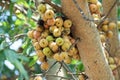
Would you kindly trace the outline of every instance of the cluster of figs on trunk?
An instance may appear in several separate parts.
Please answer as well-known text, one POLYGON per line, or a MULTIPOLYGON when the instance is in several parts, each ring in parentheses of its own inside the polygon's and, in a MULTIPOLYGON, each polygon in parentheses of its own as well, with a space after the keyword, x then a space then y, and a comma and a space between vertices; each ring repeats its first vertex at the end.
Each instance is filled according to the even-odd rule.
POLYGON ((35 29, 28 31, 28 34, 27 32, 29 38, 31 38, 32 43, 36 52, 36 56, 37 54, 39 58, 38 59, 41 63, 40 67, 41 67, 42 70, 47 70, 49 69, 49 65, 48 61, 50 59, 48 58, 53 59, 59 62, 62 61, 66 63, 67 64, 71 63, 72 58, 73 59, 80 60, 80 58, 78 50, 76 46, 73 46, 73 44, 74 44, 76 40, 71 36, 71 32, 72 22, 70 19, 60 16, 56 16, 56 14, 54 10, 54 9, 47 7, 47 4, 40 3, 37 9, 38 9, 40 15, 40 19, 38 21, 38 25, 35 29))
MULTIPOLYGON (((100 36, 101 42, 103 46, 103 48, 107 47, 105 45, 107 42, 108 41, 113 38, 114 34, 113 35, 113 31, 116 27, 118 25, 114 22, 111 22, 113 21, 107 18, 101 23, 103 24, 101 24, 97 22, 95 22, 95 25, 98 29, 100 36), (98 26, 99 25, 101 26, 98 26)), ((102 4, 97 0, 88 0, 89 9, 92 16, 94 20, 98 20, 98 21, 102 19, 104 16, 101 11, 102 7, 102 4)), ((110 67, 113 71, 117 68, 118 65, 120 65, 120 60, 119 59, 115 57, 111 57, 108 52, 104 49, 105 55, 108 63, 110 67)), ((120 24, 120 22, 117 23, 120 24)))
MULTIPOLYGON (((39 15, 40 13, 40 18, 38 22, 38 26, 35 29, 28 31, 28 36, 31 40, 33 45, 36 52, 36 55, 38 55, 38 60, 42 63, 40 66, 42 70, 47 70, 49 69, 49 65, 48 60, 50 59, 48 58, 53 59, 59 62, 63 61, 64 62, 68 64, 72 62, 70 61, 73 59, 80 60, 80 58, 78 50, 75 44, 75 46, 72 45, 75 43, 75 39, 71 36, 71 32, 72 22, 71 20, 62 16, 56 16, 56 13, 52 7, 47 7, 47 4, 40 3, 37 9, 38 9, 39 15)), ((108 20, 110 19, 105 19, 100 27, 98 28, 99 23, 97 22, 95 22, 95 25, 98 29, 100 36, 102 44, 106 43, 107 40, 112 38, 114 36, 113 31, 113 30, 116 26, 116 23, 111 21, 108 20)), ((88 2, 90 12, 94 20, 99 20, 103 18, 102 11, 101 13, 102 4, 97 0, 87 0, 88 2)), ((113 70, 118 66, 114 63, 116 62, 120 62, 117 58, 113 58, 109 56, 109 55, 105 50, 105 53, 107 57, 108 62, 112 70, 113 70)), ((85 76, 81 74, 81 75, 78 76, 79 80, 85 80, 85 76)), ((38 76, 34 79, 37 80, 41 80, 43 79, 39 76, 38 76)))

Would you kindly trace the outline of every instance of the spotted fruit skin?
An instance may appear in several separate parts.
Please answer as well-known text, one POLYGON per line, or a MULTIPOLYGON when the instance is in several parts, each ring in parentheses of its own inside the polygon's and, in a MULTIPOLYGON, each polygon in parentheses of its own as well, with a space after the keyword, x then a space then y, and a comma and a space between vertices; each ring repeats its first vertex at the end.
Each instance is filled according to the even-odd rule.
POLYGON ((49 65, 48 62, 43 62, 40 67, 41 67, 42 70, 48 70, 49 69, 49 65))
POLYGON ((46 5, 44 4, 39 4, 38 8, 38 12, 43 14, 44 12, 45 14, 46 9, 46 5))
POLYGON ((47 10, 45 13, 45 17, 48 19, 54 18, 54 11, 52 10, 47 10))

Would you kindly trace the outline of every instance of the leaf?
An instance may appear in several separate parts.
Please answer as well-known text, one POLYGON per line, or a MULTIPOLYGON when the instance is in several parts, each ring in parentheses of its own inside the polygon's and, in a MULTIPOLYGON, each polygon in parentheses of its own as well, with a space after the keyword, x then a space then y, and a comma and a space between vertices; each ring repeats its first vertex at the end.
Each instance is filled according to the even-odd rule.
POLYGON ((28 48, 26 52, 28 55, 32 52, 33 47, 32 46, 28 47, 28 48))
POLYGON ((5 51, 4 49, 4 52, 6 56, 6 57, 11 63, 15 65, 18 70, 20 71, 21 75, 24 75, 22 76, 26 79, 24 80, 29 80, 28 74, 27 73, 22 64, 18 59, 18 55, 16 55, 16 52, 10 49, 6 49, 5 51))
POLYGON ((2 41, 2 42, 0 46, 0 50, 1 50, 8 46, 9 45, 6 41, 2 41))
POLYGON ((0 51, 0 74, 2 72, 4 64, 5 56, 3 52, 4 51, 0 51))
POLYGON ((38 60, 38 56, 35 56, 31 58, 29 63, 29 67, 33 66, 36 62, 38 60))
POLYGON ((11 0, 11 2, 15 3, 16 2, 18 1, 16 0, 11 0))
MULTIPOLYGON (((5 33, 3 29, 1 28, 0 29, 0 34, 4 34, 5 33)), ((1 27, 3 26, 0 26, 0 28, 1 27)))
POLYGON ((28 9, 27 13, 27 17, 30 18, 31 18, 32 14, 32 13, 31 9, 28 9))
POLYGON ((79 61, 78 63, 77 61, 76 67, 77 65, 77 69, 80 71, 84 71, 85 69, 84 70, 84 66, 82 62, 83 61, 79 61))
POLYGON ((53 0, 51 1, 58 5, 61 5, 61 0, 53 0))
POLYGON ((19 54, 18 55, 18 59, 19 59, 23 61, 29 62, 29 58, 23 55, 19 54))

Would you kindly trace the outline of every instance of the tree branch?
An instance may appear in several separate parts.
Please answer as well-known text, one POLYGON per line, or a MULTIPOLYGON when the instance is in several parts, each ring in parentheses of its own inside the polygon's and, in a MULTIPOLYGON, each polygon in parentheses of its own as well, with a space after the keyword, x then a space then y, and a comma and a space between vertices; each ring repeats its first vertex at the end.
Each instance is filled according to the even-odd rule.
MULTIPOLYGON (((26 15, 27 15, 27 11, 22 7, 19 5, 16 4, 13 6, 22 12, 26 15)), ((38 19, 34 16, 30 17, 35 21, 38 21, 38 19)))
POLYGON ((53 7, 57 12, 62 12, 62 8, 59 6, 51 2, 51 0, 45 0, 41 3, 46 3, 53 7))

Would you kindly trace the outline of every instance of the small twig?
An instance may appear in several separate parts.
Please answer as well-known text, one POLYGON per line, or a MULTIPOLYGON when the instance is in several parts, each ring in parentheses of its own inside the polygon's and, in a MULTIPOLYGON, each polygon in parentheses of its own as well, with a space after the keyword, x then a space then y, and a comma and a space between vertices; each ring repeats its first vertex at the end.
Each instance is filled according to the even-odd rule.
POLYGON ((23 37, 28 35, 26 33, 22 33, 22 34, 15 35, 14 38, 18 38, 23 37))
POLYGON ((58 77, 63 79, 72 80, 74 80, 68 77, 58 76, 58 75, 46 74, 46 76, 58 77))
POLYGON ((57 74, 61 71, 62 65, 60 62, 60 66, 57 72, 55 73, 57 74))
POLYGON ((47 73, 52 67, 53 69, 53 67, 57 62, 58 61, 55 62, 50 66, 48 70, 43 73, 43 74, 45 77, 47 73))
MULTIPOLYGON (((19 5, 16 4, 13 6, 22 12, 26 15, 27 15, 27 11, 22 7, 19 5)), ((31 18, 35 21, 39 21, 35 18, 37 17, 32 16, 31 18)))
POLYGON ((118 70, 116 69, 120 68, 120 65, 118 65, 113 71, 118 70))
POLYGON ((62 8, 59 6, 51 2, 51 0, 44 0, 43 4, 44 3, 46 3, 53 7, 57 12, 62 12, 62 8))
POLYGON ((80 38, 76 38, 78 39, 75 39, 75 41, 70 47, 67 51, 67 52, 77 44, 80 40, 80 38))
POLYGON ((67 72, 67 74, 79 75, 83 74, 83 72, 79 73, 75 73, 67 72))
MULTIPOLYGON (((63 61, 62 64, 64 68, 64 70, 65 68, 67 72, 71 72, 71 71, 68 67, 63 61)), ((74 80, 78 80, 72 73, 71 75, 74 80)))

